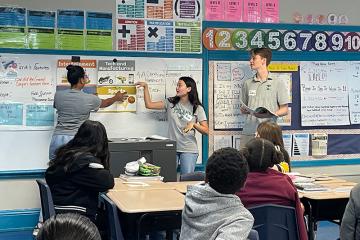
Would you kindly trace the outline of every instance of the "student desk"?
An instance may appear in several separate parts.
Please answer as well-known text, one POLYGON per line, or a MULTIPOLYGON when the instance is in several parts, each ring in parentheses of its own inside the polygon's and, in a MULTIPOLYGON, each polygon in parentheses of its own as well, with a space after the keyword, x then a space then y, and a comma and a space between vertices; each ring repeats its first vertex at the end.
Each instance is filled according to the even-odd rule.
POLYGON ((319 184, 329 188, 331 190, 324 192, 317 192, 305 191, 299 192, 299 196, 301 197, 301 201, 304 205, 305 209, 305 214, 309 216, 308 223, 309 232, 308 233, 309 240, 313 240, 315 237, 316 225, 317 221, 325 220, 330 221, 337 220, 341 220, 346 206, 349 199, 350 191, 352 187, 356 185, 356 183, 350 182, 340 179, 331 179, 333 180, 321 181, 315 181, 319 184))
POLYGON ((176 188, 172 186, 165 183, 161 181, 145 181, 131 182, 127 182, 121 179, 117 178, 115 178, 115 184, 114 188, 109 191, 121 191, 140 190, 162 190, 160 189, 169 190, 174 189, 176 188))
POLYGON ((189 185, 193 185, 204 182, 202 181, 185 181, 181 182, 168 182, 165 184, 174 188, 174 189, 183 194, 184 194, 187 192, 187 188, 189 185))
MULTIPOLYGON (((121 217, 125 225, 124 229, 128 230, 126 236, 132 237, 136 233, 136 239, 139 239, 142 232, 149 232, 163 230, 169 231, 181 228, 181 213, 185 203, 185 196, 171 187, 173 189, 158 189, 136 190, 114 190, 107 193, 107 196, 115 203, 119 210, 123 213, 121 217)), ((167 234, 168 239, 172 239, 172 234, 167 234)), ((164 183, 163 183, 165 186, 170 187, 164 183)))

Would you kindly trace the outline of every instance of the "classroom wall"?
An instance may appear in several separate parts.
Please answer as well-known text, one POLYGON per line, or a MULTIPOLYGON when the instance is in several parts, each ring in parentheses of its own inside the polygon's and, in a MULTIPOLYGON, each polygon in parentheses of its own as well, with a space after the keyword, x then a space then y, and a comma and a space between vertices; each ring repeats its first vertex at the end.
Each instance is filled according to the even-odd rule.
MULTIPOLYGON (((360 6, 360 1, 356 1, 346 0, 342 1, 330 0, 280 0, 280 21, 284 23, 292 23, 293 13, 298 12, 304 15, 309 14, 321 14, 328 15, 329 13, 346 14, 349 18, 350 25, 360 25, 360 18, 357 17, 360 6)), ((7 196, 0 199, 0 210, 40 208, 38 189, 34 179, 11 179, 9 180, 0 180, 0 196, 7 196)), ((107 0, 103 1, 95 0, 85 0, 81 1, 67 0, 1 0, 0 5, 12 5, 24 7, 31 9, 51 10, 64 9, 79 9, 105 11, 113 12, 115 17, 115 0, 107 0)), ((324 173, 354 181, 360 182, 360 169, 360 165, 350 165, 346 166, 334 166, 303 168, 293 168, 293 170, 306 173, 315 172, 324 173)))

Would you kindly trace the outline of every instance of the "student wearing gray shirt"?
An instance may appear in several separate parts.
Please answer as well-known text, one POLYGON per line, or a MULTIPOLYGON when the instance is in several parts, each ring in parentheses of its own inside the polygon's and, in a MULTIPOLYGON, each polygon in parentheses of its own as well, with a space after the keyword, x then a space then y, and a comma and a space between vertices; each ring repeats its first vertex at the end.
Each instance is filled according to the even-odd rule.
POLYGON ((140 87, 144 87, 144 99, 146 108, 151 109, 166 109, 169 123, 169 137, 177 142, 177 159, 180 164, 180 170, 181 174, 194 172, 196 161, 198 157, 198 148, 195 136, 195 130, 206 135, 208 134, 208 125, 206 115, 203 107, 199 99, 195 81, 190 77, 180 77, 177 84, 176 91, 176 96, 168 98, 162 101, 157 101, 153 102, 150 97, 148 86, 146 82, 141 82, 135 83, 140 87))
POLYGON ((49 148, 49 158, 54 159, 56 149, 65 144, 73 138, 82 123, 89 118, 91 111, 96 111, 100 108, 108 107, 117 101, 121 101, 125 100, 127 96, 126 93, 117 92, 113 97, 103 100, 95 95, 82 92, 82 90, 88 81, 88 78, 84 70, 81 66, 69 65, 66 67, 67 71, 67 78, 72 88, 55 92, 54 103, 54 108, 56 108, 58 116, 56 125, 49 148))
MULTIPOLYGON (((256 71, 256 76, 245 81, 242 87, 241 101, 251 109, 255 109, 259 107, 264 107, 274 113, 279 117, 284 116, 288 114, 288 108, 289 98, 287 89, 283 82, 278 79, 273 79, 269 77, 269 72, 267 68, 271 61, 272 53, 270 49, 266 48, 255 48, 250 51, 250 65, 251 69, 256 71)), ((250 114, 244 107, 240 107, 243 114, 247 114, 243 131, 241 145, 243 145, 254 136, 258 124, 263 121, 267 120, 276 121, 277 118, 261 118, 261 114, 255 116, 250 114)))

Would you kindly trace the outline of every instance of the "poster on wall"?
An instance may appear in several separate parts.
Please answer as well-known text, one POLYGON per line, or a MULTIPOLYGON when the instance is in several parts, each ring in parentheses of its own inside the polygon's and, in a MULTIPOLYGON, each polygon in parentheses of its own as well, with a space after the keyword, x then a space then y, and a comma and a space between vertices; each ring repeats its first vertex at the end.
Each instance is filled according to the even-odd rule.
POLYGON ((164 52, 171 52, 173 51, 174 43, 174 28, 173 24, 175 24, 171 21, 159 21, 149 20, 151 21, 146 21, 146 28, 145 26, 146 31, 145 35, 146 49, 147 51, 164 52))
POLYGON ((175 23, 174 36, 175 42, 174 44, 175 48, 175 52, 182 53, 200 53, 202 52, 201 41, 201 23, 200 21, 194 22, 183 22, 178 21, 176 22, 175 23))
POLYGON ((243 21, 246 22, 260 22, 261 20, 261 0, 244 0, 243 5, 244 3, 243 12, 243 21))
POLYGON ((112 50, 112 13, 100 12, 86 12, 86 25, 85 48, 87 50, 108 50, 108 51, 112 50))
POLYGON ((97 63, 96 59, 85 59, 81 58, 79 62, 72 62, 71 59, 58 59, 57 62, 57 66, 56 77, 57 85, 65 85, 69 86, 70 84, 67 79, 67 72, 66 67, 69 65, 76 65, 80 66, 84 68, 86 77, 87 80, 86 85, 96 85, 97 83, 97 63))
POLYGON ((135 85, 130 86, 126 85, 122 86, 120 85, 116 85, 118 86, 103 86, 97 87, 97 94, 99 98, 104 99, 110 98, 114 96, 117 92, 127 93, 128 96, 127 99, 122 102, 117 102, 108 107, 99 109, 98 113, 105 112, 136 112, 137 99, 136 98, 136 89, 135 85))
POLYGON ((144 20, 131 19, 122 19, 118 18, 116 24, 116 50, 141 51, 145 51, 145 24, 144 20))
POLYGON ((26 33, 25 29, 26 25, 26 8, 10 7, 0 7, 0 48, 26 48, 26 33))
POLYGON ((84 50, 85 48, 84 20, 84 10, 57 10, 57 34, 56 39, 57 45, 57 49, 68 50, 84 50))
POLYGON ((145 0, 116 0, 116 8, 117 18, 129 19, 138 18, 144 18, 145 8, 145 0))
POLYGON ((349 102, 350 120, 351 124, 360 124, 360 87, 359 83, 360 79, 360 62, 358 61, 352 61, 347 63, 349 64, 347 65, 348 69, 348 80, 347 78, 349 89, 348 88, 349 93, 349 102))
POLYGON ((201 21, 202 15, 202 0, 185 0, 187 1, 179 0, 174 0, 174 20, 177 21, 189 20, 190 21, 201 21))
POLYGON ((56 45, 55 40, 55 18, 56 12, 52 11, 46 11, 28 10, 27 13, 28 37, 29 48, 36 49, 55 49, 56 45))
POLYGON ((146 18, 151 19, 169 19, 167 20, 173 19, 173 0, 158 0, 152 1, 147 0, 145 4, 146 18))
POLYGON ((240 130, 243 128, 245 121, 245 116, 241 114, 240 105, 241 88, 244 81, 253 75, 249 66, 248 62, 222 61, 213 62, 214 72, 214 87, 213 91, 214 101, 214 129, 217 130, 240 130))
POLYGON ((344 125, 349 125, 349 112, 347 76, 347 62, 323 61, 313 62, 309 61, 300 63, 300 83, 301 105, 301 126, 321 126, 344 125))
POLYGON ((52 74, 54 70, 51 61, 49 61, 49 56, 41 55, 35 60, 32 55, 0 55, 0 130, 41 130, 52 129, 54 125, 54 115, 53 100, 55 92, 55 80, 52 74))

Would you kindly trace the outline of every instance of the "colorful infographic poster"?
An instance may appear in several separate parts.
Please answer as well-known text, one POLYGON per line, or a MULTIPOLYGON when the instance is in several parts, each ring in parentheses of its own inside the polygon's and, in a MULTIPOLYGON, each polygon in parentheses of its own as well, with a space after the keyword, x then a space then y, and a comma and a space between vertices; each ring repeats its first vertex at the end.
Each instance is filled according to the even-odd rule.
POLYGON ((101 86, 97 88, 97 93, 100 98, 103 99, 109 98, 115 95, 118 91, 127 93, 128 97, 125 101, 121 102, 117 102, 114 104, 108 107, 100 109, 99 112, 136 112, 137 99, 136 98, 136 89, 135 85, 131 86, 101 86))
POLYGON ((174 0, 174 20, 176 21, 187 20, 191 20, 200 21, 202 17, 202 0, 174 0))
POLYGON ((243 6, 244 10, 243 14, 243 21, 246 22, 260 22, 261 20, 261 1, 259 0, 244 0, 243 6))
POLYGON ((120 18, 128 18, 132 19, 135 18, 139 18, 143 19, 144 17, 145 8, 145 4, 144 0, 116 0, 117 13, 117 17, 120 18))
POLYGON ((112 13, 96 12, 86 12, 86 31, 85 46, 86 50, 106 50, 111 51, 113 42, 112 39, 112 13))
POLYGON ((116 49, 119 50, 142 51, 146 50, 145 49, 145 25, 144 20, 128 19, 118 19, 117 22, 116 26, 117 34, 116 32, 117 45, 116 49))
POLYGON ((95 85, 97 82, 97 61, 94 59, 81 59, 80 62, 72 62, 71 59, 58 59, 57 64, 57 75, 56 80, 57 78, 57 85, 69 85, 69 83, 67 79, 67 72, 66 67, 71 64, 72 65, 78 65, 84 68, 86 76, 88 77, 88 82, 85 84, 91 85, 95 85))
POLYGON ((146 30, 146 50, 148 51, 167 52, 172 52, 173 50, 174 42, 173 44, 174 38, 174 28, 173 24, 175 24, 171 21, 158 21, 150 20, 152 21, 147 21, 146 30))
POLYGON ((55 43, 55 12, 51 11, 41 11, 27 10, 28 36, 28 40, 29 48, 36 49, 55 49, 56 44, 55 43))
POLYGON ((25 8, 7 7, 0 7, 0 48, 23 48, 27 47, 26 44, 26 37, 25 24, 26 24, 25 20, 26 12, 25 8))
POLYGON ((201 22, 175 22, 175 52, 200 53, 201 53, 201 22))
POLYGON ((173 19, 173 0, 146 0, 146 18, 151 19, 173 19))
POLYGON ((98 60, 98 78, 97 85, 134 85, 135 64, 135 60, 129 60, 116 59, 112 60, 98 60))
POLYGON ((84 11, 80 10, 58 10, 57 21, 57 48, 65 50, 84 50, 85 45, 84 28, 84 11))

